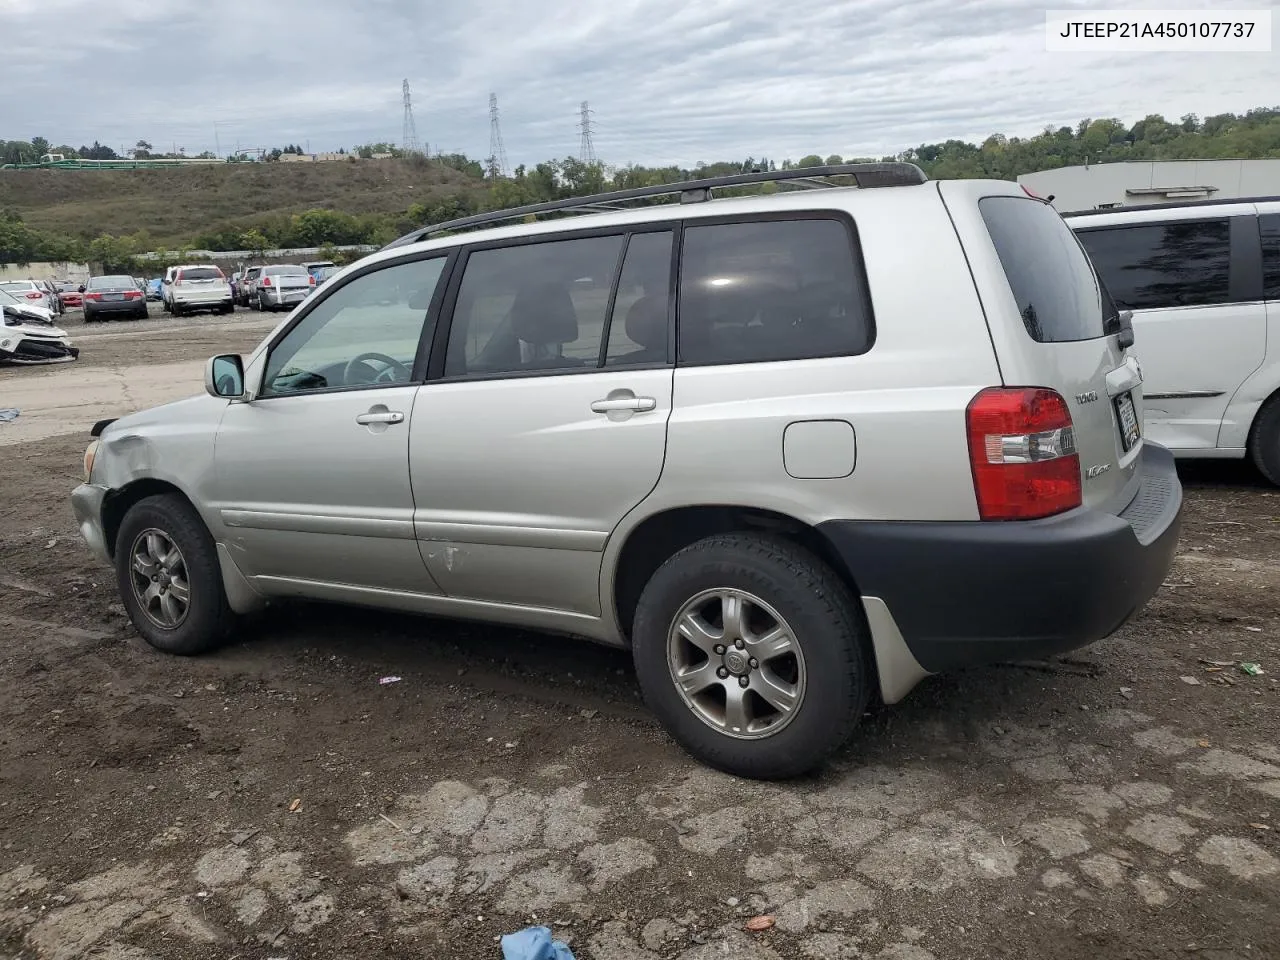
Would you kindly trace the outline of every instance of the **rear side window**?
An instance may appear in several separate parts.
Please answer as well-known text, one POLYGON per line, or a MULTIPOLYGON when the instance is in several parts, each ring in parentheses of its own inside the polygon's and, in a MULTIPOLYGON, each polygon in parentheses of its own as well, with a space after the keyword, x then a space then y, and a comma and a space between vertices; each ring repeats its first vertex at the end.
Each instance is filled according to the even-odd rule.
POLYGON ((1266 214, 1259 217, 1259 226, 1262 245, 1264 291, 1262 296, 1267 300, 1280 300, 1280 214, 1266 214))
POLYGON ((678 315, 679 360, 684 364, 744 363, 855 355, 867 352, 874 341, 874 324, 864 276, 850 227, 836 218, 753 221, 686 226, 684 232, 678 315))
POLYGON ((1038 200, 1016 197, 988 197, 979 201, 979 208, 994 245, 1027 332, 1038 342, 1066 342, 1100 338, 1118 330, 1118 321, 1106 315, 1103 292, 1088 260, 1072 233, 1055 209, 1038 200))
POLYGON ((1080 231, 1079 236, 1102 279, 1121 309, 1138 310, 1228 303, 1232 301, 1229 284, 1230 262, 1230 227, 1227 218, 1209 220, 1180 221, 1080 231))

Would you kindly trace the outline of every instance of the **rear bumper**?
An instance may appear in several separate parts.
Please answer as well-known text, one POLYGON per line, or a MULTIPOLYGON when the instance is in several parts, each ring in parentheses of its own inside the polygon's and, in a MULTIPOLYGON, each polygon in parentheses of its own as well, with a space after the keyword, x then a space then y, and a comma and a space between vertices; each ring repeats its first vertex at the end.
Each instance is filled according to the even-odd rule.
POLYGON ((278 288, 262 288, 259 292, 265 302, 273 306, 295 306, 303 302, 311 292, 311 288, 288 288, 282 291, 278 288))
POLYGON ((1114 633, 1155 594, 1172 565, 1181 524, 1182 490, 1170 451, 1149 442, 1144 443, 1139 488, 1131 501, 1115 511, 1082 509, 1042 520, 1013 522, 903 522, 828 521, 819 527, 849 567, 863 595, 884 601, 911 653, 926 671, 937 672, 970 664, 1045 656, 1085 646, 1114 633))
POLYGON ((85 301, 83 308, 86 313, 98 314, 103 313, 135 313, 146 308, 146 300, 140 297, 132 299, 117 301, 85 301))

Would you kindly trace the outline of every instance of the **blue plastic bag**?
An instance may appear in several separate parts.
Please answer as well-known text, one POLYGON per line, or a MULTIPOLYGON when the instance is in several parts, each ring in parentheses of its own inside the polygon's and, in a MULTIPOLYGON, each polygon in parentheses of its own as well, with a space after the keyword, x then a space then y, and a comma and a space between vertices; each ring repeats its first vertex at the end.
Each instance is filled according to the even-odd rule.
POLYGON ((576 960, 566 945, 559 941, 553 941, 550 929, 543 926, 533 926, 520 931, 502 936, 501 945, 504 960, 576 960))

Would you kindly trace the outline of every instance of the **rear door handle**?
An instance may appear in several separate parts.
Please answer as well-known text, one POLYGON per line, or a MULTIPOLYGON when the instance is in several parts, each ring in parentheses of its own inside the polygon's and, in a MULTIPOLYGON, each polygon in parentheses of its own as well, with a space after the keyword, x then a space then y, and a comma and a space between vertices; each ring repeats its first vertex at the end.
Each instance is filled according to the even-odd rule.
POLYGON ((385 411, 381 412, 369 412, 356 416, 356 422, 361 425, 378 424, 398 424, 404 421, 404 413, 396 411, 385 411))
POLYGON ((622 397, 610 399, 601 399, 591 403, 591 411, 599 413, 607 413, 613 411, 628 411, 645 412, 655 410, 658 402, 654 397, 622 397))

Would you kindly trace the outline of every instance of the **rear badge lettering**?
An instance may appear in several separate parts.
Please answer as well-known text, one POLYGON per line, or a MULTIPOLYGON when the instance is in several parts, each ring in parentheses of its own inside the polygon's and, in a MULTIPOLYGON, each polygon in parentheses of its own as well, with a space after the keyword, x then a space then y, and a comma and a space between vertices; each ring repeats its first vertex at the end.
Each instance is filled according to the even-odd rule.
POLYGON ((1088 479, 1094 479, 1107 472, 1110 468, 1110 464, 1102 464, 1089 467, 1085 474, 1088 479))
POLYGON ((1081 405, 1093 402, 1098 399, 1098 395, 1096 391, 1090 391, 1078 394, 1075 397, 1076 402, 1081 405))

